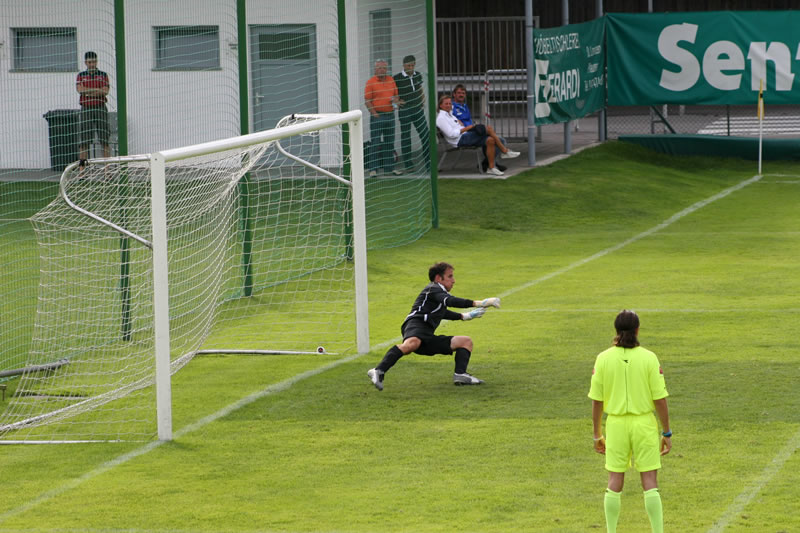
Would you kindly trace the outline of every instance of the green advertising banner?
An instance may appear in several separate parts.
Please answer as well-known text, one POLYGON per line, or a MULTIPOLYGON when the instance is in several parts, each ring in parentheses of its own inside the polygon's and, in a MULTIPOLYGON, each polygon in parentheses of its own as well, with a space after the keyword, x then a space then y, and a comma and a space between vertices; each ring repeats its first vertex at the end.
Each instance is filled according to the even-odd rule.
POLYGON ((800 11, 753 11, 749 12, 701 12, 637 14, 608 14, 607 19, 608 105, 699 104, 756 104, 760 82, 764 83, 764 99, 771 104, 800 104, 800 76, 794 76, 800 69, 800 30, 800 11))
POLYGON ((602 18, 591 22, 569 25, 553 29, 533 30, 536 102, 535 107, 535 124, 559 123, 582 117, 603 108, 605 104, 605 94, 604 73, 605 69, 604 38, 604 22, 602 18))

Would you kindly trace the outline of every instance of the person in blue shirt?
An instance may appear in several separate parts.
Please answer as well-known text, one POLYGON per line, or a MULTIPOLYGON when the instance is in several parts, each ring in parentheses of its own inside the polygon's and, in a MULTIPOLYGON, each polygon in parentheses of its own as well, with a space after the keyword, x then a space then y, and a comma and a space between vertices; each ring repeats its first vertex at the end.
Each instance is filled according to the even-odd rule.
MULTIPOLYGON (((464 84, 457 84, 452 91, 452 114, 462 122, 466 126, 470 126, 474 124, 471 112, 466 101, 467 93, 464 84)), ((481 165, 481 170, 486 173, 489 165, 486 156, 481 165)), ((487 133, 491 136, 497 136, 491 125, 486 125, 487 133)), ((496 162, 495 166, 501 171, 505 171, 506 167, 496 162)), ((505 138, 499 137, 503 145, 507 145, 505 138)))
POLYGON ((465 87, 462 83, 455 86, 452 92, 453 107, 452 114, 462 122, 465 126, 469 126, 473 124, 473 122, 470 110, 466 102, 466 97, 467 95, 465 87))

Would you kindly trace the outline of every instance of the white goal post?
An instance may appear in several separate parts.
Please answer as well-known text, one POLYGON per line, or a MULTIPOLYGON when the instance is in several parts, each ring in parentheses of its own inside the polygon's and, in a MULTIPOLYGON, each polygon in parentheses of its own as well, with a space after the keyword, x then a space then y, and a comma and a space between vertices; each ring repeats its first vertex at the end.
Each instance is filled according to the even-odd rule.
POLYGON ((41 268, 38 311, 28 366, 47 370, 23 372, 14 397, 0 417, 0 443, 146 440, 154 436, 146 421, 154 418, 159 440, 173 439, 171 375, 199 353, 336 354, 369 351, 364 164, 361 111, 343 113, 288 116, 272 130, 144 155, 91 160, 85 168, 70 164, 62 177, 60 198, 31 219, 39 242, 41 268), (41 367, 56 355, 66 362, 60 366, 41 367))

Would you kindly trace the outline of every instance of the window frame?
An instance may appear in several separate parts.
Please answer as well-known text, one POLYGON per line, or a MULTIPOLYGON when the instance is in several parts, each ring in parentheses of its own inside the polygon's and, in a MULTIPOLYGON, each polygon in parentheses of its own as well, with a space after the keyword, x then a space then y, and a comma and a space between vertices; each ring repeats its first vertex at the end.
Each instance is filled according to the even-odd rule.
POLYGON ((25 73, 79 72, 80 68, 78 58, 77 27, 49 27, 38 26, 34 27, 10 27, 12 46, 10 72, 25 73), (62 51, 56 54, 51 53, 45 56, 39 55, 34 55, 26 59, 24 51, 33 46, 40 46, 62 51), (60 62, 42 65, 38 63, 33 64, 36 58, 60 58, 60 62), (50 43, 31 45, 31 40, 36 39, 44 40, 49 37, 56 37, 61 38, 50 43), (23 42, 28 39, 28 46, 23 42))
POLYGON ((210 71, 221 70, 220 31, 218 25, 171 25, 169 26, 153 26, 154 54, 153 71, 210 71), (174 56, 165 55, 165 42, 171 39, 182 39, 178 46, 182 48, 193 48, 200 44, 208 44, 208 48, 200 51, 208 56, 202 61, 185 62, 181 59, 185 54, 174 56), (191 44, 192 38, 201 39, 191 44), (213 35, 213 39, 205 37, 213 35))
POLYGON ((382 8, 369 12, 369 31, 370 53, 371 60, 370 65, 370 75, 372 75, 375 62, 380 59, 386 61, 389 73, 393 72, 392 63, 392 33, 391 8, 382 8))

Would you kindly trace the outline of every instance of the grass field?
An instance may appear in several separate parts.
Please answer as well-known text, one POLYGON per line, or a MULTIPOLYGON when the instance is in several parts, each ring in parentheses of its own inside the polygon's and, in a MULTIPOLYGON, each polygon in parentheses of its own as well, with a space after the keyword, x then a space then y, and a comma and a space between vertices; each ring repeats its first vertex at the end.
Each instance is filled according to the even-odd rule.
MULTIPOLYGON (((169 443, 38 446, 0 446, 0 532, 19 531, 272 531, 571 532, 604 531, 603 495, 606 479, 602 457, 592 452, 589 381, 595 355, 611 344, 614 315, 622 308, 636 309, 642 320, 640 341, 659 355, 668 386, 674 445, 659 475, 667 532, 800 532, 797 502, 800 497, 800 341, 797 336, 800 244, 800 163, 766 162, 763 177, 755 179, 755 164, 737 160, 668 157, 614 141, 508 180, 440 181, 440 226, 408 246, 373 252, 369 257, 371 353, 361 356, 198 357, 176 375, 173 382, 175 440, 169 443), (471 335, 476 344, 469 370, 487 383, 479 387, 453 387, 451 358, 406 356, 386 377, 384 392, 375 391, 364 374, 399 337, 399 325, 426 279, 427 266, 442 259, 456 265, 455 295, 476 299, 501 295, 503 307, 469 323, 444 323, 441 333, 471 335)), ((630 470, 623 493, 619 532, 649 531, 637 474, 630 470)))

